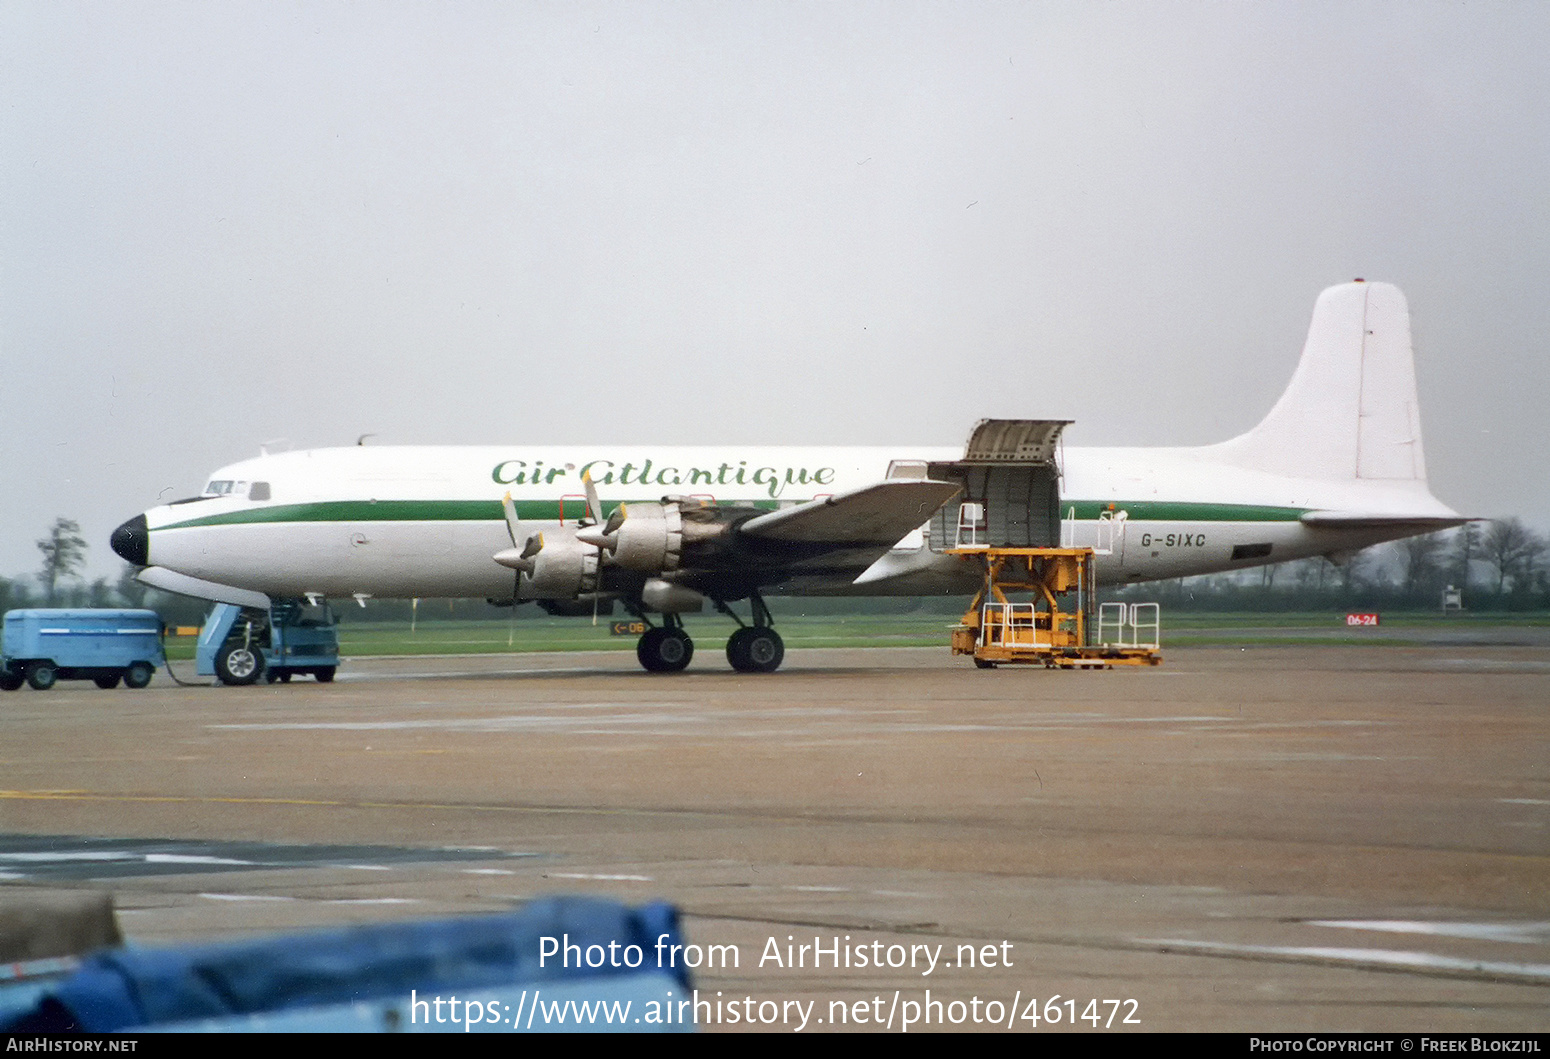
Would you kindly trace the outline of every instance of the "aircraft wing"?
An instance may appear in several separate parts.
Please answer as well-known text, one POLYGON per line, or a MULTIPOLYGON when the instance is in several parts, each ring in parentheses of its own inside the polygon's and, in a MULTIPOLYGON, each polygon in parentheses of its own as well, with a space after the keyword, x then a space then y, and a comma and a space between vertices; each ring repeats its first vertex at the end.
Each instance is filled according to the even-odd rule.
POLYGON ((807 544, 892 545, 930 519, 937 509, 960 491, 958 484, 922 479, 888 481, 757 516, 738 525, 738 536, 774 543, 807 544))

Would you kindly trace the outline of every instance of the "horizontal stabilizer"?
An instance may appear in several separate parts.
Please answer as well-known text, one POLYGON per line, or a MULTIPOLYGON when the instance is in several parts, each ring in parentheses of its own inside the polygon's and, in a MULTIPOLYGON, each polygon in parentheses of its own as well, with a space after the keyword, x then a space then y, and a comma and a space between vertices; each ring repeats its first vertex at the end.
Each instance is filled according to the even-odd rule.
POLYGON ((262 593, 220 584, 192 577, 165 568, 152 566, 135 575, 137 580, 153 588, 176 594, 249 608, 268 610, 271 602, 268 596, 262 593))
POLYGON ((1409 529, 1415 533, 1434 532, 1462 525, 1473 520, 1460 516, 1452 516, 1365 513, 1357 511, 1316 511, 1305 512, 1299 519, 1305 526, 1337 529, 1359 529, 1390 528, 1409 529))
POLYGON ((958 484, 921 479, 917 480, 892 480, 759 516, 739 524, 739 534, 772 542, 892 545, 929 520, 938 508, 959 492, 958 484))

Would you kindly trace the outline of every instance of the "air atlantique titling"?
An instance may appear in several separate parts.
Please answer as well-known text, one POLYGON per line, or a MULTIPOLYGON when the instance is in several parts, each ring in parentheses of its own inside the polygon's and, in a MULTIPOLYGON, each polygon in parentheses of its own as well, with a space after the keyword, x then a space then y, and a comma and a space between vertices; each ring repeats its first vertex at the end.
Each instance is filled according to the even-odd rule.
POLYGON ((638 466, 628 461, 619 466, 609 460, 592 460, 578 468, 571 464, 544 469, 543 460, 535 461, 531 467, 524 460, 508 460, 495 465, 491 478, 500 485, 551 484, 557 479, 574 473, 578 481, 588 475, 597 485, 694 486, 754 485, 764 487, 771 498, 779 497, 788 486, 831 485, 836 473, 834 467, 758 467, 750 470, 744 460, 734 466, 724 462, 714 470, 696 467, 656 466, 649 458, 638 466))

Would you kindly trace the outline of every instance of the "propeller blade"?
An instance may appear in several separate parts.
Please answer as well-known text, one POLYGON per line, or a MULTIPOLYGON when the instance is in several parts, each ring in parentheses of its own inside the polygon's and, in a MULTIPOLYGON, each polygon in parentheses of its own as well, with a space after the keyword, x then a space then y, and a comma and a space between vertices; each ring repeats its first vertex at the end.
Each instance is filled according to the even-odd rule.
POLYGON ((587 504, 587 520, 592 525, 597 525, 603 522, 600 502, 596 488, 589 473, 583 476, 583 481, 587 504))
POLYGON ((503 497, 502 504, 508 530, 513 546, 519 547, 523 544, 524 540, 521 530, 522 528, 509 490, 503 497))

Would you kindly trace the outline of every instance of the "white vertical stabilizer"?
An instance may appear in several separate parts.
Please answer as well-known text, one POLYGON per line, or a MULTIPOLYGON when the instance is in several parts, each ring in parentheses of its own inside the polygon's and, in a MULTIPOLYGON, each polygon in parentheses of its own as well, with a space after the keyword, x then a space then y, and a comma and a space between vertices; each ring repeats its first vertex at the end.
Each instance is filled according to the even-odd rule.
POLYGON ((1266 418, 1249 432, 1207 449, 1214 459, 1282 476, 1333 481, 1422 482, 1426 480, 1408 312, 1404 294, 1393 284, 1358 282, 1328 288, 1318 298, 1303 355, 1287 388, 1266 418))

